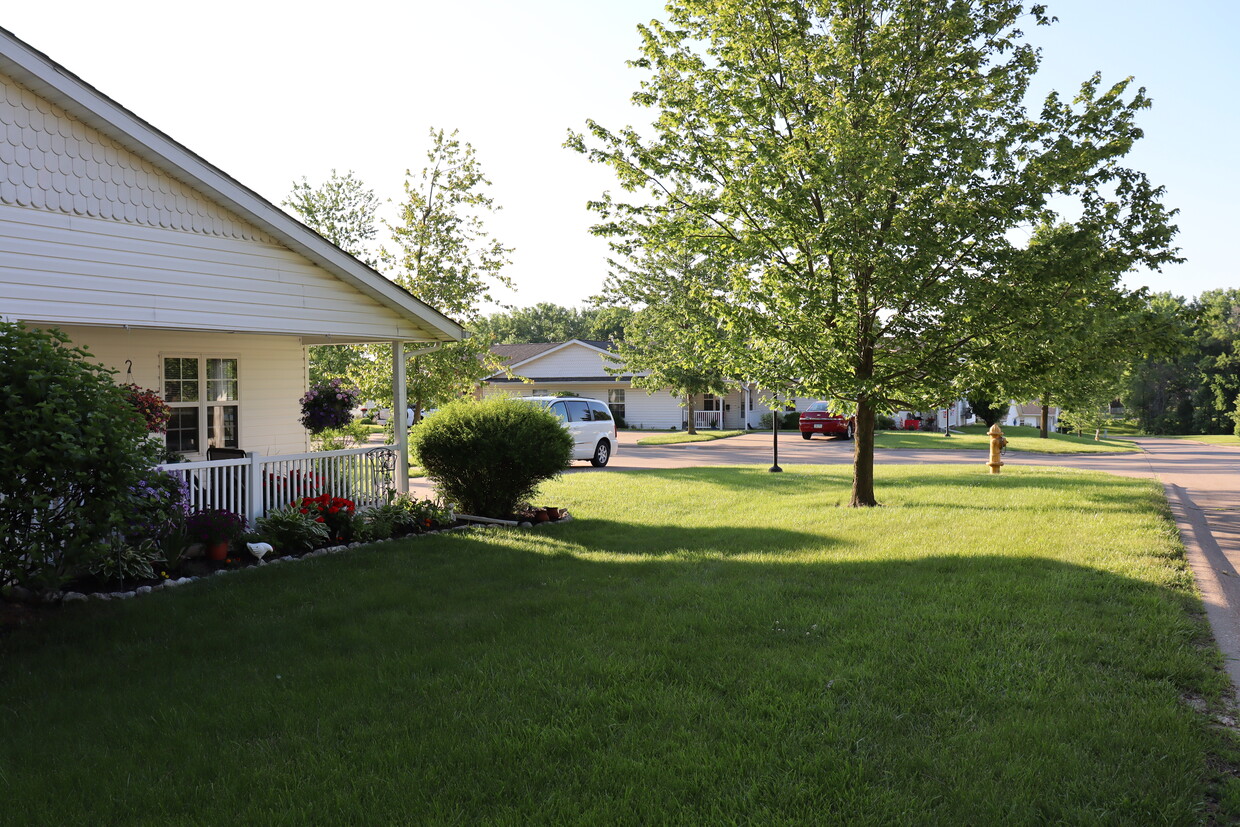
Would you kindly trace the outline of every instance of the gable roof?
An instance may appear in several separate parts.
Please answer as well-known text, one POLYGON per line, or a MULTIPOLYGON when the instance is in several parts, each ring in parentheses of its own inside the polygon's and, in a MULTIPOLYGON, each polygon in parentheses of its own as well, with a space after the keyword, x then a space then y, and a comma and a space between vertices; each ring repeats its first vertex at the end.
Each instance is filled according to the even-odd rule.
MULTIPOLYGON (((508 370, 512 370, 534 360, 574 345, 579 345, 603 354, 612 354, 613 343, 609 341, 572 339, 563 342, 543 343, 525 343, 494 345, 490 349, 492 353, 506 361, 508 370)), ((504 372, 499 371, 486 379, 507 379, 504 372)))
POLYGON ((333 244, 244 185, 82 80, 64 67, 0 27, 0 73, 7 74, 33 92, 135 154, 217 202, 275 240, 373 300, 416 323, 428 335, 411 340, 422 341, 454 341, 467 336, 463 327, 333 244))

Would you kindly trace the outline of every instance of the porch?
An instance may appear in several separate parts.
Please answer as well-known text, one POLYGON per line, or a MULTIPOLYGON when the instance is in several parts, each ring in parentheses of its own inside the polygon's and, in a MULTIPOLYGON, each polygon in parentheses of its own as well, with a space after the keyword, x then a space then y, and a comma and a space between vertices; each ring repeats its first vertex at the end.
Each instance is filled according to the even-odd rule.
POLYGON ((178 477, 186 485, 189 509, 222 509, 241 515, 250 527, 270 511, 308 497, 327 495, 349 499, 359 508, 380 505, 396 490, 405 490, 408 478, 407 468, 400 468, 401 451, 389 445, 341 450, 266 456, 251 453, 243 458, 169 463, 157 467, 178 477))

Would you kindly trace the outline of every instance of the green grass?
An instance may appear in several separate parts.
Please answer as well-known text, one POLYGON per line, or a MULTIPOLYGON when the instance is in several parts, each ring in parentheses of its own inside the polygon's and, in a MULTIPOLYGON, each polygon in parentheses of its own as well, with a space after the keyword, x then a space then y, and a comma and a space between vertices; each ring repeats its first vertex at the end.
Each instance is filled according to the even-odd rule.
POLYGON ((701 431, 691 435, 686 432, 672 432, 656 434, 648 437, 644 437, 637 441, 636 445, 662 445, 712 441, 737 436, 747 432, 743 430, 723 430, 715 431, 701 431))
POLYGON ((526 532, 503 529, 432 537, 225 576, 132 601, 75 605, 0 640, 0 783, 6 824, 251 824, 420 823, 1194 824, 1212 807, 1240 809, 1229 742, 1188 701, 1218 703, 1226 684, 1161 493, 1148 481, 1053 469, 1017 468, 995 477, 954 466, 877 467, 881 509, 849 510, 845 469, 791 466, 781 475, 736 468, 568 475, 539 500, 572 508, 576 521, 526 532))
MULTIPOLYGON (((1045 439, 1040 438, 1038 428, 1019 426, 1001 426, 1009 441, 1007 447, 1009 451, 1061 454, 1066 453, 1116 453, 1140 451, 1139 447, 1130 441, 1110 439, 1095 442, 1092 436, 1086 437, 1052 433, 1045 439)), ((900 431, 883 431, 875 433, 875 444, 877 448, 929 450, 989 450, 990 442, 984 424, 954 429, 951 437, 946 437, 940 432, 900 431)))
POLYGON ((1207 444, 1232 445, 1240 445, 1240 437, 1233 435, 1158 435, 1158 438, 1171 439, 1178 439, 1199 442, 1207 444))

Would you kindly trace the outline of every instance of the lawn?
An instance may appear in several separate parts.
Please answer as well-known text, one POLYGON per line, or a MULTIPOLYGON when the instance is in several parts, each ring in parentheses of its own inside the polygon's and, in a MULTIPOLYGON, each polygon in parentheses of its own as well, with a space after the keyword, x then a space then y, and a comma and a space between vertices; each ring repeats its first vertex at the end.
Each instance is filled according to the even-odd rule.
MULTIPOLYGON (((1000 426, 1008 440, 1007 451, 1059 454, 1068 453, 1116 453, 1140 451, 1139 447, 1127 440, 1107 439, 1095 441, 1092 436, 1084 437, 1052 433, 1045 439, 1040 438, 1038 428, 1019 426, 1000 426)), ((985 433, 987 426, 977 425, 954 429, 951 437, 946 437, 940 432, 900 431, 880 431, 875 434, 875 448, 958 450, 989 450, 990 439, 985 433)))
POLYGON ((1232 745, 1191 703, 1218 704, 1226 684, 1161 493, 1147 481, 1055 469, 1017 468, 994 477, 954 466, 877 467, 881 509, 849 510, 845 470, 794 465, 780 475, 738 468, 570 475, 547 488, 543 501, 571 507, 576 521, 529 531, 503 529, 430 537, 234 574, 131 601, 75 605, 0 640, 0 775, 6 823, 263 823, 521 823, 1188 824, 1233 812, 1232 745))
POLYGON ((1233 435, 1215 435, 1158 435, 1158 438, 1171 439, 1176 439, 1199 442, 1207 444, 1230 445, 1240 445, 1240 437, 1233 435))
POLYGON ((743 430, 704 430, 691 435, 683 431, 675 432, 657 433, 651 436, 644 437, 637 441, 636 445, 661 445, 700 442, 705 442, 737 436, 747 432, 743 430))

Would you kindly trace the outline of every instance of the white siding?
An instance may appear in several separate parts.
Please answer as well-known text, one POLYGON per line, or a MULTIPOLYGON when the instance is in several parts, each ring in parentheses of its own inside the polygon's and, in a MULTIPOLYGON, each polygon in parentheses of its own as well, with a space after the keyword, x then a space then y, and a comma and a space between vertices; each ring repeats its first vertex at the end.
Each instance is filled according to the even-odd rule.
POLYGON ((645 390, 636 388, 626 388, 626 420, 631 427, 658 429, 682 428, 687 410, 680 405, 680 399, 666 390, 658 390, 649 395, 645 390))
POLYGON ((202 235, 0 205, 0 314, 33 321, 69 324, 128 324, 134 326, 326 335, 377 340, 415 336, 414 325, 287 249, 271 244, 202 235))
POLYGON ((296 337, 216 334, 150 330, 77 327, 62 327, 75 344, 86 347, 98 362, 118 371, 115 380, 118 384, 128 381, 162 392, 160 354, 199 354, 210 357, 238 358, 239 390, 239 442, 242 449, 265 455, 297 453, 309 450, 307 434, 300 423, 300 398, 306 388, 305 349, 296 337), (126 360, 132 360, 132 378, 126 379, 126 360))
POLYGON ((418 323, 388 308, 282 245, 223 207, 7 77, 0 74, 0 315, 42 323, 112 325, 329 336, 339 342, 429 338, 418 323))
POLYGON ((540 356, 513 369, 518 376, 545 377, 561 376, 565 377, 606 376, 605 366, 614 368, 619 366, 607 360, 605 355, 594 349, 580 344, 571 344, 552 353, 540 356))

